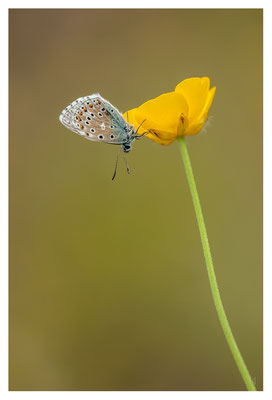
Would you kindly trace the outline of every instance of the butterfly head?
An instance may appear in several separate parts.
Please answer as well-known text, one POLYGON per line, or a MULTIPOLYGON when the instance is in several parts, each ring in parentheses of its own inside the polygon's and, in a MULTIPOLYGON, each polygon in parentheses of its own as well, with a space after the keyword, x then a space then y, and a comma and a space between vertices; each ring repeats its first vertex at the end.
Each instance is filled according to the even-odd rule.
MULTIPOLYGON (((132 148, 131 143, 132 140, 131 140, 127 142, 122 144, 122 148, 124 152, 124 153, 128 153, 130 152, 132 148)), ((134 138, 133 139, 134 141, 134 138)))

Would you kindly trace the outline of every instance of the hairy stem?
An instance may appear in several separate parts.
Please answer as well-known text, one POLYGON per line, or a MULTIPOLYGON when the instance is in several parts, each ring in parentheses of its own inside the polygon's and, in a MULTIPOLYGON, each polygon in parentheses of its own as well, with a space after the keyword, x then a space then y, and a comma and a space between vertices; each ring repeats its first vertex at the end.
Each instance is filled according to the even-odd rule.
POLYGON ((227 341, 235 361, 246 386, 249 391, 257 391, 252 380, 246 365, 243 359, 233 335, 224 309, 219 290, 215 273, 205 224, 198 194, 191 164, 184 137, 179 137, 178 141, 182 156, 191 193, 196 216, 201 238, 206 265, 211 289, 213 298, 219 319, 227 341))

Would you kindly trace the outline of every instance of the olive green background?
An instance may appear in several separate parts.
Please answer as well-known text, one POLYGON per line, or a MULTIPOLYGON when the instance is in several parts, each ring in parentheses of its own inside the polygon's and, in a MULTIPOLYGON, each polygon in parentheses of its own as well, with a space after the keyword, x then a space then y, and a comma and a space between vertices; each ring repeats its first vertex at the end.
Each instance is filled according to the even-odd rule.
POLYGON ((208 75, 217 89, 210 113, 213 118, 207 132, 188 138, 188 147, 201 200, 222 298, 234 335, 258 389, 262 391, 262 10, 109 10, 12 9, 9 16, 10 44, 10 322, 10 390, 246 390, 220 327, 211 295, 195 215, 177 142, 165 148, 145 137, 133 145, 133 150, 127 157, 131 170, 129 177, 121 158, 116 182, 111 181, 117 151, 116 147, 87 141, 64 128, 57 119, 61 110, 78 97, 98 92, 122 111, 135 107, 147 100, 174 89, 177 83, 188 77, 208 75))

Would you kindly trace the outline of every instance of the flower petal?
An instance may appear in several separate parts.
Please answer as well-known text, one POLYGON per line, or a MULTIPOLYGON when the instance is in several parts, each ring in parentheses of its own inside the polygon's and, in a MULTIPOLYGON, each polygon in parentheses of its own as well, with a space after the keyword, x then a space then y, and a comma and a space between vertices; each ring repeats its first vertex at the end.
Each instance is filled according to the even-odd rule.
POLYGON ((181 82, 175 89, 178 93, 182 93, 186 98, 188 103, 189 109, 189 117, 188 115, 189 122, 187 127, 185 131, 185 135, 193 135, 198 133, 203 127, 207 120, 208 114, 209 109, 212 103, 215 92, 215 88, 209 89, 210 85, 210 81, 208 77, 204 77, 202 78, 193 78, 187 79, 181 82))
POLYGON ((216 88, 214 86, 209 92, 205 107, 204 108, 202 114, 196 119, 190 122, 187 127, 184 134, 187 135, 193 135, 199 133, 203 128, 206 122, 208 117, 208 113, 212 103, 214 96, 216 88))
POLYGON ((145 103, 138 108, 135 113, 137 119, 146 119, 143 125, 146 129, 150 129, 153 131, 159 131, 167 133, 168 138, 176 137, 178 134, 182 133, 177 131, 180 129, 180 116, 183 114, 187 119, 188 109, 188 105, 183 95, 174 92, 170 92, 162 95, 145 103))
POLYGON ((193 78, 187 79, 178 84, 175 90, 178 93, 182 94, 186 98, 189 108, 189 113, 188 117, 190 122, 199 117, 202 113, 205 106, 209 90, 210 85, 210 81, 208 77, 202 78, 193 78))
POLYGON ((135 108, 123 113, 123 116, 127 122, 129 122, 130 125, 133 125, 135 132, 138 128, 138 132, 136 133, 141 134, 143 133, 147 130, 145 129, 144 129, 142 125, 139 127, 141 123, 142 122, 138 122, 138 119, 137 121, 135 113, 137 110, 137 108, 135 108))
POLYGON ((213 87, 213 88, 209 90, 208 96, 207 99, 203 112, 204 114, 208 114, 210 108, 212 104, 216 89, 216 87, 213 87))
MULTIPOLYGON (((140 125, 143 120, 144 119, 142 114, 138 112, 136 115, 137 108, 135 108, 130 110, 123 114, 123 118, 124 117, 126 121, 128 121, 131 126, 132 124, 135 130, 139 129, 138 130, 137 134, 141 134, 146 133, 148 129, 143 127, 143 123, 140 127, 140 125), (137 115, 138 119, 135 119, 137 115)), ((168 139, 168 133, 163 132, 159 132, 153 133, 149 132, 145 136, 155 141, 160 144, 167 145, 171 143, 175 140, 174 138, 170 139, 168 139)))
MULTIPOLYGON (((188 124, 187 116, 188 112, 188 105, 183 95, 171 91, 170 93, 164 94, 143 104, 138 108, 133 109, 128 112, 129 123, 134 125, 135 130, 142 123, 138 133, 142 133, 149 130, 153 131, 145 135, 158 143, 167 145, 173 142, 178 136, 183 134, 188 124)), ((127 121, 126 112, 123 115, 127 121)))

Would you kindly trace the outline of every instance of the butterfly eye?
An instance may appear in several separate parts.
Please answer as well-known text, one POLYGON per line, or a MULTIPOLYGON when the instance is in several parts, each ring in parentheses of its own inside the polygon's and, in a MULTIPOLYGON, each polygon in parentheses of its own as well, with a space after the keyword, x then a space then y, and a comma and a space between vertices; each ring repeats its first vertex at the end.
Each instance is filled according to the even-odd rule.
POLYGON ((100 134, 98 137, 99 139, 103 140, 104 138, 104 136, 100 134))

